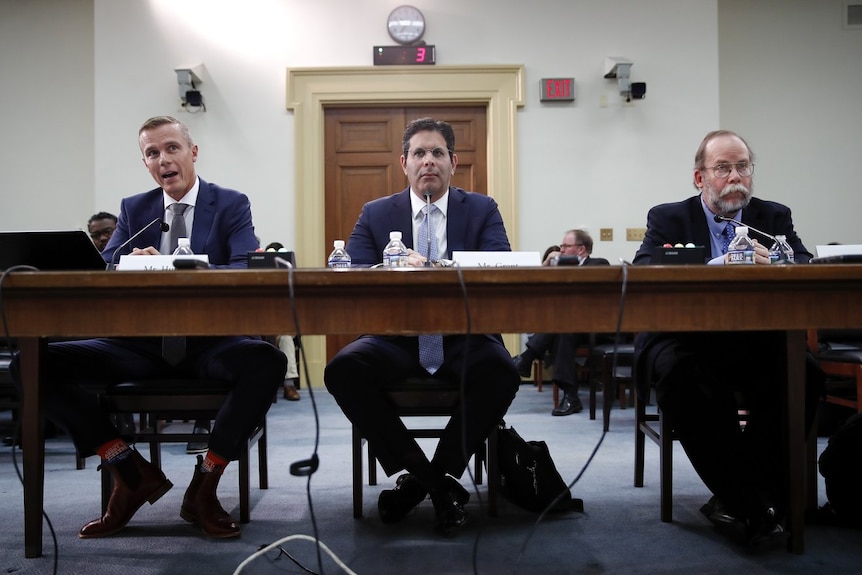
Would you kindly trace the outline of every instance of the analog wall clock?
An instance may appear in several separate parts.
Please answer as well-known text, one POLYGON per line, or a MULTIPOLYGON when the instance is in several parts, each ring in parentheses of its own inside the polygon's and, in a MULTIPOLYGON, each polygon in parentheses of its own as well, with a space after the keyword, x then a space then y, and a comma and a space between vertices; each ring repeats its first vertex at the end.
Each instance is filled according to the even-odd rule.
POLYGON ((387 26, 390 37, 396 42, 400 44, 407 45, 414 43, 421 39, 425 30, 425 20, 421 11, 415 7, 410 5, 401 5, 392 10, 387 19, 387 26))

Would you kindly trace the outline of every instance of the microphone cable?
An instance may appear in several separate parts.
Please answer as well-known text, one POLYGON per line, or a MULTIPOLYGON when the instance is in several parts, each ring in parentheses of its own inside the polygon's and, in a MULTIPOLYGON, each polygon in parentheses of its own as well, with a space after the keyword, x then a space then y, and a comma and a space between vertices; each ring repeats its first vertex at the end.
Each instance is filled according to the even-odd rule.
MULTIPOLYGON (((9 329, 8 322, 2 298, 3 291, 2 287, 5 280, 10 273, 16 271, 40 271, 38 268, 27 265, 17 265, 7 268, 0 276, 0 316, 2 319, 4 333, 10 352, 14 353, 15 351, 9 329)), ((19 441, 21 432, 22 418, 19 418, 14 430, 12 440, 11 452, 13 464, 16 474, 22 486, 24 485, 24 478, 18 464, 16 447, 19 441)), ((51 521, 43 506, 41 513, 50 531, 53 547, 53 574, 57 575, 58 571, 59 551, 57 537, 51 521)))
MULTIPOLYGON (((515 574, 517 574, 524 553, 538 526, 546 516, 565 496, 581 478, 588 468, 597 453, 607 434, 603 424, 603 430, 598 441, 581 469, 564 490, 542 511, 530 530, 527 534, 519 551, 515 566, 515 574)), ((622 273, 621 293, 614 339, 615 343, 612 356, 611 385, 616 388, 617 378, 617 365, 618 347, 620 343, 622 321, 626 296, 628 267, 630 263, 620 258, 622 273)), ((610 396, 608 409, 612 409, 615 394, 604 394, 610 396)))

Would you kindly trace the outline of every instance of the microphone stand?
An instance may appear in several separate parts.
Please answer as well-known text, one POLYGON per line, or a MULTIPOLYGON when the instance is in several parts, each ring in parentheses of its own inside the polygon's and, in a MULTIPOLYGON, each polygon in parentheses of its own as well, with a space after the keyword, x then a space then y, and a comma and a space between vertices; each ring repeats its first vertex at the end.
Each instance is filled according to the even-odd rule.
POLYGON ((106 270, 108 271, 116 269, 116 260, 120 251, 124 249, 133 241, 143 234, 147 230, 155 224, 159 222, 162 232, 167 232, 170 228, 169 224, 168 224, 159 218, 156 218, 141 229, 122 244, 113 252, 110 263, 107 265, 106 270))
POLYGON ((755 228, 749 225, 736 220, 732 218, 726 217, 719 214, 714 215, 714 220, 718 223, 722 222, 722 221, 736 224, 737 226, 746 227, 764 237, 768 238, 773 242, 777 242, 777 239, 773 236, 755 228))
POLYGON ((427 190, 423 193, 426 199, 426 214, 425 214, 427 226, 426 225, 427 239, 427 243, 426 250, 427 248, 425 267, 433 267, 431 260, 431 231, 430 212, 432 192, 427 190))

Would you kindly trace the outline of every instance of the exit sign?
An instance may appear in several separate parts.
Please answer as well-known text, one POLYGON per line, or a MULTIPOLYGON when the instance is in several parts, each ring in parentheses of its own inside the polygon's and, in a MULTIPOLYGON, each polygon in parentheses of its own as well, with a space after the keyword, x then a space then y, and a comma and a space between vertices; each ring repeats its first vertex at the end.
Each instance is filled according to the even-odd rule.
POLYGON ((541 94, 540 101, 574 101, 574 78, 543 78, 541 81, 541 94))

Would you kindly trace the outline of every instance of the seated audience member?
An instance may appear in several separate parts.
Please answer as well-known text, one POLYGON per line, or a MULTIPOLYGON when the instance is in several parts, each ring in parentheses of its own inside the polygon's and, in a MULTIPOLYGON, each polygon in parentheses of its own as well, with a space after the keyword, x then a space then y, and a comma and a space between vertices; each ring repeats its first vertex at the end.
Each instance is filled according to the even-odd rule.
POLYGON ((107 244, 113 233, 116 228, 117 222, 117 217, 111 213, 105 212, 100 212, 91 216, 88 222, 88 233, 96 246, 101 253, 107 244))
MULTIPOLYGON (((578 386, 576 353, 577 347, 589 340, 589 334, 539 333, 530 336, 522 353, 514 358, 519 375, 523 377, 530 377, 534 360, 544 358, 546 353, 552 353, 553 382, 565 393, 558 406, 551 411, 553 416, 564 416, 581 412, 584 408, 578 396, 578 386)), ((593 240, 585 230, 573 229, 566 232, 556 257, 553 252, 547 253, 543 261, 543 265, 555 265, 559 256, 577 256, 580 266, 597 265, 610 265, 607 259, 591 257, 593 240)))
MULTIPOLYGON (((451 532, 466 523, 469 493, 457 480, 465 470, 469 457, 483 447, 484 441, 505 414, 519 387, 518 373, 498 334, 403 337, 364 335, 344 347, 325 367, 325 384, 345 414, 369 442, 388 477, 404 469, 394 489, 381 491, 378 502, 379 515, 385 524, 401 521, 430 494, 436 517, 436 529, 443 533, 451 532), (463 409, 457 408, 447 425, 431 460, 407 431, 384 390, 386 384, 416 375, 458 381, 465 369, 463 409)), ((510 246, 497 204, 492 198, 449 185, 457 164, 454 130, 448 123, 423 117, 410 123, 403 134, 401 165, 411 185, 401 192, 365 203, 346 246, 356 267, 379 264, 391 230, 401 230, 409 255, 409 266, 424 266, 429 248, 426 244, 429 233, 432 239, 431 260, 449 258, 453 251, 509 251, 510 246), (431 193, 432 211, 426 215, 425 192, 431 193)))
MULTIPOLYGON (((786 477, 780 465, 781 443, 781 390, 784 383, 784 338, 781 332, 745 332, 641 333, 635 339, 635 376, 639 395, 645 402, 654 385, 658 405, 675 430, 693 466, 714 496, 700 510, 725 534, 744 544, 753 544, 784 534, 786 477), (748 410, 747 424, 742 432, 737 417, 741 406, 748 410)), ((794 250, 797 262, 807 263, 812 257, 793 228, 791 210, 782 204, 753 197, 754 156, 745 140, 733 132, 721 130, 707 134, 697 151, 694 166, 694 184, 700 193, 683 201, 655 206, 648 213, 646 235, 634 259, 634 264, 651 264, 654 249, 666 243, 690 242, 708 247, 708 263, 723 265, 734 227, 714 221, 716 215, 732 218, 772 235, 784 234, 794 250)), ((810 354, 807 358, 806 423, 810 427, 824 378, 810 354)), ((703 313, 739 314, 731 296, 725 301, 704 303, 703 313)), ((751 233, 756 242, 755 264, 769 264, 768 249, 751 233)))
POLYGON ((555 265, 552 263, 555 263, 560 254, 561 247, 557 245, 552 245, 547 248, 544 253, 542 257, 542 265, 544 266, 555 265))
MULTIPOLYGON (((257 337, 186 337, 185 354, 167 359, 162 352, 163 338, 156 337, 106 338, 50 343, 46 352, 43 399, 46 415, 69 433, 82 456, 97 453, 113 477, 114 485, 105 514, 80 528, 79 538, 106 537, 122 529, 145 502, 154 503, 173 486, 161 470, 128 445, 96 401, 95 396, 79 384, 89 382, 109 384, 123 380, 201 377, 230 381, 235 384, 211 429, 206 456, 199 455, 179 512, 182 518, 198 525, 209 538, 239 537, 240 525, 222 508, 216 493, 219 480, 229 461, 237 459, 247 447, 247 440, 268 411, 273 395, 283 382, 287 362, 280 350, 257 337)), ((208 255, 213 267, 238 268, 247 266, 247 252, 257 249, 249 200, 244 194, 206 182, 195 174, 195 166, 198 150, 184 124, 172 117, 152 117, 141 126, 138 137, 144 163, 159 187, 123 200, 116 230, 102 253, 107 261, 116 249, 155 218, 171 221, 169 233, 155 226, 143 233, 131 252, 134 256, 174 252, 178 236, 190 237, 193 251, 208 255)), ((20 386, 18 357, 14 358, 11 370, 20 386)))

